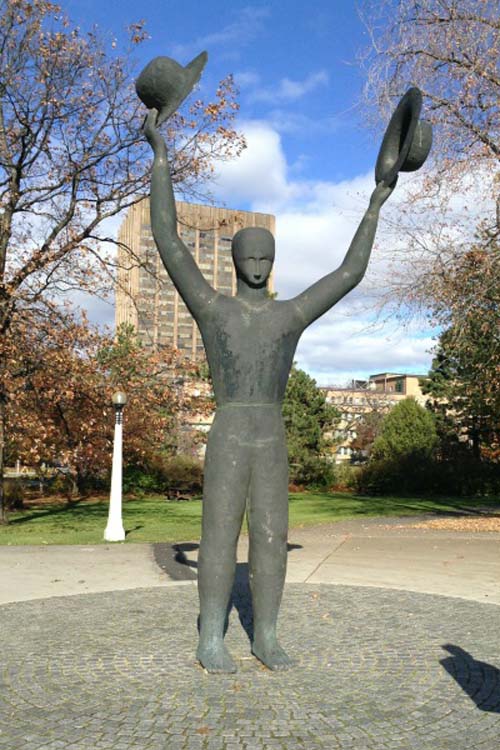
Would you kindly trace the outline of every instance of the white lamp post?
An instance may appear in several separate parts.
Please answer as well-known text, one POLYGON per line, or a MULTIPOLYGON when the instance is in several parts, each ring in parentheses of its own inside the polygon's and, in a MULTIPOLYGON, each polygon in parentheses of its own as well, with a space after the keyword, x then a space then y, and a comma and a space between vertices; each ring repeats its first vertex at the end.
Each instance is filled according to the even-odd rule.
POLYGON ((122 435, 123 409, 127 402, 127 398, 125 393, 119 391, 114 393, 112 399, 115 411, 115 419, 113 452, 110 497, 108 519, 106 528, 104 534, 104 539, 111 542, 118 541, 122 541, 126 538, 122 520, 122 435))

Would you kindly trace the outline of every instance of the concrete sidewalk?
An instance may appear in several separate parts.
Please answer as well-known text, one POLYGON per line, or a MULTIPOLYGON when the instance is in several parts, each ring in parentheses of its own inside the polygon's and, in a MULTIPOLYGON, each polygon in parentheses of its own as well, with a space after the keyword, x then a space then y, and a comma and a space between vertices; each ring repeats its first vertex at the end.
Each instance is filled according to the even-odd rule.
MULTIPOLYGON (((321 583, 368 586, 444 595, 500 605, 500 533, 467 533, 408 528, 417 518, 403 519, 366 519, 362 521, 349 521, 323 526, 292 529, 289 535, 288 582, 317 584, 321 583)), ((0 564, 7 573, 0 582, 0 604, 47 597, 192 583, 195 577, 197 560, 197 544, 179 542, 177 556, 182 562, 175 561, 176 551, 171 545, 125 544, 89 546, 60 546, 0 547, 0 564)), ((238 562, 246 563, 248 552, 248 539, 242 536, 238 548, 238 562)))
POLYGON ((170 581, 154 560, 152 544, 124 544, 118 543, 93 546, 48 545, 44 546, 0 546, 0 569, 5 572, 0 581, 0 604, 56 596, 62 596, 167 585, 170 581))
POLYGON ((303 547, 291 550, 288 559, 288 580, 297 582, 324 583, 370 586, 444 595, 489 603, 500 604, 500 533, 467 533, 409 528, 419 519, 375 519, 367 521, 352 521, 323 528, 316 538, 313 528, 292 530, 289 542, 303 547))
MULTIPOLYGON (((422 518, 404 518, 382 518, 348 521, 322 526, 291 529, 289 533, 289 548, 287 572, 287 581, 291 583, 336 584, 368 586, 444 595, 500 605, 500 533, 467 533, 410 528, 422 518)), ((238 545, 238 562, 245 562, 248 558, 248 539, 243 536, 238 545)), ((189 549, 195 545, 187 543, 186 564, 192 569, 196 569, 197 549, 189 549)))

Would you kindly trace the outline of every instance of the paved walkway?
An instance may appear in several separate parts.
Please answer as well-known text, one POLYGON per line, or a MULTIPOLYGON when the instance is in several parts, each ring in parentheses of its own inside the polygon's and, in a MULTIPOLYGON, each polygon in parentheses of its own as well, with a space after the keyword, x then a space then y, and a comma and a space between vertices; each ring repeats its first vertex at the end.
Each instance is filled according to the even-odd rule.
MULTIPOLYGON (((500 533, 464 533, 410 528, 415 518, 402 519, 372 519, 290 530, 287 582, 293 583, 322 583, 371 586, 445 595, 500 604, 500 533)), ((0 581, 0 604, 37 598, 170 585, 180 581, 194 580, 196 576, 197 544, 181 541, 176 545, 122 544, 91 546, 0 547, 0 569, 9 571, 0 581), (185 564, 175 563, 176 556, 185 564)), ((238 550, 238 561, 243 564, 248 556, 247 538, 241 538, 238 550)))
POLYGON ((2 667, 0 671, 0 748, 7 750, 351 750, 498 750, 500 733, 500 642, 499 631, 500 535, 448 533, 401 528, 402 521, 371 521, 295 530, 290 535, 289 572, 280 621, 281 639, 298 664, 286 673, 271 673, 250 655, 251 611, 243 540, 226 641, 240 669, 236 675, 207 675, 195 662, 197 595, 195 584, 197 544, 181 542, 175 551, 168 545, 122 545, 91 547, 0 548, 0 562, 4 571, 0 591, 2 634, 2 667))

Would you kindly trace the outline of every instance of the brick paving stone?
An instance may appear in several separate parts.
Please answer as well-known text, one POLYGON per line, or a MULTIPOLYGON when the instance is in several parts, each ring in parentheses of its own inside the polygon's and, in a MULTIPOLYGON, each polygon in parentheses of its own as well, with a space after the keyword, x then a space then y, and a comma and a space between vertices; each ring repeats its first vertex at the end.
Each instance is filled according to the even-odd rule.
POLYGON ((349 750, 498 750, 500 731, 500 640, 497 635, 500 609, 494 605, 408 592, 338 586, 294 584, 286 588, 279 628, 284 645, 299 663, 292 671, 271 673, 251 657, 247 631, 252 621, 246 591, 237 591, 226 640, 240 671, 235 675, 208 675, 195 662, 197 593, 189 587, 132 590, 21 602, 0 607, 3 644, 0 677, 0 748, 7 750, 349 750))

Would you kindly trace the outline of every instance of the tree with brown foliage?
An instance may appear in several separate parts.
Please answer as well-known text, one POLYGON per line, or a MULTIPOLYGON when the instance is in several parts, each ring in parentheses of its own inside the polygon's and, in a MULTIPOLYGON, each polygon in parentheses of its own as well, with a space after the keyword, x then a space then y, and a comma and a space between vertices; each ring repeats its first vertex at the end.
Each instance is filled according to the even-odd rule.
POLYGON ((425 117, 432 122, 438 138, 440 170, 456 171, 460 162, 468 168, 472 159, 489 165, 500 158, 500 116, 498 101, 500 97, 500 75, 499 60, 500 24, 497 5, 489 0, 380 0, 376 3, 365 2, 363 13, 372 43, 367 59, 368 67, 367 94, 375 99, 385 114, 392 109, 394 100, 402 95, 411 81, 422 90, 425 102, 425 117))
POLYGON ((449 275, 471 249, 481 242, 499 271, 499 256, 492 251, 490 240, 500 233, 500 216, 500 23, 497 3, 485 0, 366 0, 363 15, 371 42, 364 59, 367 72, 366 97, 385 117, 408 86, 414 84, 423 91, 425 118, 432 122, 434 131, 432 166, 424 178, 419 176, 410 182, 408 201, 394 226, 395 246, 391 247, 390 272, 387 277, 388 291, 382 298, 382 304, 398 311, 434 309, 436 303, 440 307, 447 290, 449 275))
MULTIPOLYGON (((71 25, 58 6, 46 0, 0 0, 0 523, 3 519, 3 472, 6 423, 9 335, 16 310, 22 309, 24 314, 56 295, 77 288, 97 295, 112 286, 115 265, 102 253, 102 242, 111 242, 105 222, 146 194, 150 168, 140 131, 143 114, 134 90, 133 47, 144 38, 142 24, 131 25, 131 47, 118 55, 113 40, 102 37, 95 29, 86 33, 71 25)), ((237 107, 230 77, 221 83, 212 102, 196 101, 186 113, 171 119, 166 134, 170 147, 172 177, 178 189, 192 194, 211 170, 214 158, 224 159, 238 152, 243 144, 231 125, 237 107)))
POLYGON ((351 442, 351 448, 354 454, 355 459, 360 460, 366 460, 370 456, 374 443, 380 432, 383 421, 388 409, 376 409, 363 414, 356 420, 355 427, 356 436, 351 442))
POLYGON ((125 415, 124 461, 143 466, 159 456, 173 455, 179 424, 194 407, 192 398, 175 386, 176 377, 189 375, 190 364, 176 359, 175 351, 165 349, 157 355, 143 348, 131 329, 119 329, 116 339, 89 325, 83 317, 56 308, 49 314, 45 307, 34 320, 30 312, 30 327, 23 327, 17 314, 12 323, 8 367, 11 374, 8 385, 6 420, 10 451, 24 463, 40 471, 42 466, 60 466, 72 481, 72 495, 78 495, 90 481, 108 476, 111 463, 114 418, 111 397, 116 389, 126 390, 128 399, 125 415))

